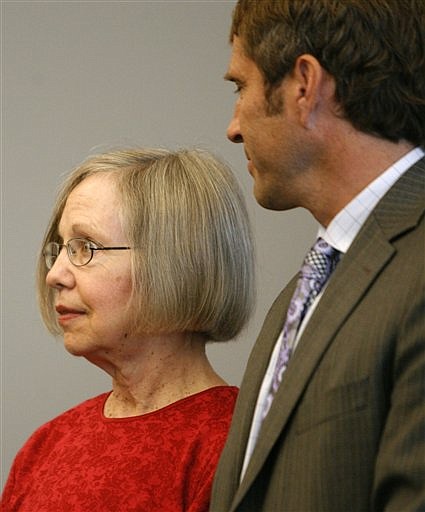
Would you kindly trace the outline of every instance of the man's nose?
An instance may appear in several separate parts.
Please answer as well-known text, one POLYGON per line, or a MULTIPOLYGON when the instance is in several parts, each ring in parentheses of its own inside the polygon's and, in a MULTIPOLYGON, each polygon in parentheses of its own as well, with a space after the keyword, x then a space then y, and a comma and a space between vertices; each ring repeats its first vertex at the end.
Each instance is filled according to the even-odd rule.
POLYGON ((233 116, 228 126, 227 131, 227 136, 230 141, 236 143, 241 143, 243 142, 243 138, 240 130, 240 126, 239 119, 237 115, 237 108, 236 108, 233 116))

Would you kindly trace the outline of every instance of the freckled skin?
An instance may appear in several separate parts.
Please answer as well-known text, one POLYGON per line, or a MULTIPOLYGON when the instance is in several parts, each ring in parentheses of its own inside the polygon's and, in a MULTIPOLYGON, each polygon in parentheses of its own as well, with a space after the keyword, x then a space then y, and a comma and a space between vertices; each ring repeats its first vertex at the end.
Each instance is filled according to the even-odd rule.
MULTIPOLYGON (((64 345, 69 352, 78 356, 82 356, 108 373, 112 378, 113 390, 106 401, 104 413, 107 417, 129 417, 157 410, 182 398, 209 388, 226 384, 209 363, 205 350, 206 341, 203 335, 187 332, 152 334, 132 330, 131 308, 127 307, 132 295, 130 251, 97 251, 89 264, 78 268, 72 265, 63 249, 46 277, 47 284, 56 290, 56 304, 80 312, 61 324, 64 332, 64 345)), ((98 174, 89 177, 79 184, 68 197, 59 226, 59 234, 65 242, 71 238, 78 237, 88 238, 105 246, 129 246, 119 220, 120 203, 112 175, 98 174)))
MULTIPOLYGON (((47 276, 47 283, 56 289, 56 303, 74 307, 85 312, 79 318, 63 326, 65 347, 71 354, 83 356, 89 359, 110 356, 125 341, 130 339, 128 332, 129 323, 126 307, 131 295, 130 251, 97 251, 89 264, 83 267, 74 267, 63 250, 47 276)), ((87 237, 106 246, 115 245, 128 245, 116 212, 120 210, 114 180, 106 175, 95 175, 86 179, 75 188, 68 197, 59 226, 60 235, 65 241, 77 236, 87 237)))

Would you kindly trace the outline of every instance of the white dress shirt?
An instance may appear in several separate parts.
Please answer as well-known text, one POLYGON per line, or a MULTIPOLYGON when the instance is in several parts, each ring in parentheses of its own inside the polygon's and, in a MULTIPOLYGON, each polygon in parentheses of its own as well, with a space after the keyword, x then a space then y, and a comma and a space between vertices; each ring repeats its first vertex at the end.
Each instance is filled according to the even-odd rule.
MULTIPOLYGON (((421 148, 417 147, 409 152, 374 180, 355 197, 336 215, 327 228, 319 225, 318 236, 322 238, 329 244, 343 254, 345 254, 368 217, 379 201, 399 178, 413 165, 425 155, 421 148)), ((255 447, 260 432, 262 421, 261 417, 264 405, 272 380, 282 341, 283 331, 277 340, 266 372, 258 396, 246 450, 244 462, 240 478, 242 480, 255 447)), ((326 283, 321 292, 316 298, 307 312, 301 324, 294 343, 293 350, 294 350, 311 316, 326 288, 326 283)))

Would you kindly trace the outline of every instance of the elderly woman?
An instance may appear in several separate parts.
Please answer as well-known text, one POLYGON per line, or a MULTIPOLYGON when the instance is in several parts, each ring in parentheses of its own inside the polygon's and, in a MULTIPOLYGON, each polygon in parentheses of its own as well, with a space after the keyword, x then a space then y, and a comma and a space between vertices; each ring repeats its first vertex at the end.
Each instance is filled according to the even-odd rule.
POLYGON ((38 268, 39 301, 44 321, 53 333, 63 335, 65 348, 74 355, 83 356, 112 377, 112 391, 88 400, 44 425, 34 433, 17 455, 3 494, 2 510, 28 512, 40 511, 189 512, 207 511, 213 474, 226 437, 238 389, 227 385, 211 366, 204 351, 207 341, 226 341, 237 335, 249 316, 253 294, 253 253, 245 206, 237 184, 226 166, 206 152, 185 150, 174 152, 155 150, 120 150, 91 157, 72 173, 60 193, 44 240, 38 268))

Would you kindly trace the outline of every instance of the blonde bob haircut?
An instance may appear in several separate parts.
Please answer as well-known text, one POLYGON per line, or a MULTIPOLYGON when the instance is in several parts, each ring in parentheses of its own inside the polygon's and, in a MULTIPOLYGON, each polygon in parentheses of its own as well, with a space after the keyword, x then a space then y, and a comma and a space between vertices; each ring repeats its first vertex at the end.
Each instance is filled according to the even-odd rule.
MULTIPOLYGON (((245 324, 252 310, 254 293, 254 262, 252 239, 245 203, 239 187, 229 168, 205 150, 180 150, 173 152, 163 149, 121 149, 89 157, 69 175, 58 196, 42 246, 51 241, 60 241, 58 226, 68 197, 72 190, 87 177, 99 173, 107 173, 115 176, 122 207, 117 213, 121 220, 123 229, 131 248, 132 296, 130 303, 133 323, 130 328, 145 333, 186 332, 202 333, 209 341, 224 341, 235 337, 245 324)), ((46 326, 55 335, 63 333, 57 322, 54 306, 54 290, 46 285, 47 268, 41 251, 39 256, 37 273, 39 306, 46 326)))

